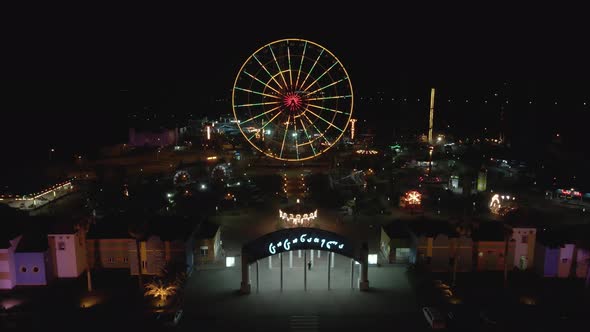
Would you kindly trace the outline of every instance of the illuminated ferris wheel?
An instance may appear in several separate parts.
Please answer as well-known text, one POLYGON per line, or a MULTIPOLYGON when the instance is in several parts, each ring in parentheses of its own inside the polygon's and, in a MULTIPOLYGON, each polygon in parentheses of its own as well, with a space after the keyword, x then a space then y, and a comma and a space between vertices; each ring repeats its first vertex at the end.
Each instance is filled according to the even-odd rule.
POLYGON ((353 110, 353 92, 351 83, 345 68, 335 55, 322 46, 310 41, 299 39, 282 39, 268 44, 260 48, 249 57, 242 66, 235 80, 232 97, 233 112, 241 132, 251 145, 269 157, 285 161, 303 161, 320 155, 335 145, 347 129, 353 110))

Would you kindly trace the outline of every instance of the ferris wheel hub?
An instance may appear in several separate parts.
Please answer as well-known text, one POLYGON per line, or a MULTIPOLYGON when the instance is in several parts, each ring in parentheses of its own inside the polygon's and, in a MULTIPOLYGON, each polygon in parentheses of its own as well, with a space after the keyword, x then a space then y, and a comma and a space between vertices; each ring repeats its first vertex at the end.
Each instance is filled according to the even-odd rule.
POLYGON ((303 105, 303 99, 302 97, 299 93, 295 92, 289 92, 284 95, 283 100, 283 105, 290 111, 294 113, 301 110, 303 105))

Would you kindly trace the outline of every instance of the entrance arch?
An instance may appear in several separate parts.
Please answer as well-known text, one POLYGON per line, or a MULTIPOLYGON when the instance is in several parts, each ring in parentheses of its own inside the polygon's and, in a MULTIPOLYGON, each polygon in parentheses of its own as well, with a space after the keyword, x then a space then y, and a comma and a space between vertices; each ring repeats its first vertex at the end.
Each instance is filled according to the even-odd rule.
MULTIPOLYGON (((356 246, 353 242, 339 234, 316 228, 311 228, 301 227, 299 228, 287 228, 264 235, 246 244, 242 248, 242 278, 240 291, 244 294, 249 294, 251 290, 249 266, 259 260, 273 255, 296 250, 317 250, 333 252, 353 259, 361 264, 361 271, 359 287, 362 290, 368 290, 369 286, 368 275, 368 247, 366 243, 356 246)), ((282 260, 281 258, 281 290, 282 288, 282 260)), ((304 272, 304 283, 306 286, 306 272, 304 272)))

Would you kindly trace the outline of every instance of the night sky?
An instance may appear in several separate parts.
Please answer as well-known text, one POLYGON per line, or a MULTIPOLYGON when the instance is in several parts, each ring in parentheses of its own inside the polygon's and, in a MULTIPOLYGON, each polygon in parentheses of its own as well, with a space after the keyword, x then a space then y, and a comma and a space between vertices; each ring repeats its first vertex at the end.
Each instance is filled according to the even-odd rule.
POLYGON ((357 97, 355 105, 356 117, 371 121, 385 138, 400 132, 424 131, 427 114, 429 87, 438 87, 439 94, 436 120, 440 126, 449 125, 460 135, 478 134, 485 128, 498 129, 498 114, 502 101, 509 100, 505 108, 507 122, 506 129, 515 143, 525 147, 548 142, 552 133, 559 132, 581 160, 585 158, 587 125, 590 112, 590 87, 585 20, 575 17, 576 10, 559 11, 554 8, 518 10, 511 8, 481 8, 467 15, 458 9, 445 8, 452 16, 437 10, 391 8, 369 5, 363 8, 328 7, 323 9, 300 4, 278 4, 263 8, 236 8, 226 2, 210 10, 204 8, 178 16, 174 14, 144 15, 138 11, 104 16, 100 15, 68 17, 52 16, 31 16, 17 22, 3 43, 5 60, 1 81, 2 136, 13 161, 2 166, 13 168, 45 156, 50 146, 69 153, 125 140, 129 113, 157 114, 162 117, 186 114, 197 116, 231 113, 231 104, 218 101, 229 98, 234 78, 243 61, 260 46, 280 38, 305 38, 321 44, 336 54, 348 70, 357 97))

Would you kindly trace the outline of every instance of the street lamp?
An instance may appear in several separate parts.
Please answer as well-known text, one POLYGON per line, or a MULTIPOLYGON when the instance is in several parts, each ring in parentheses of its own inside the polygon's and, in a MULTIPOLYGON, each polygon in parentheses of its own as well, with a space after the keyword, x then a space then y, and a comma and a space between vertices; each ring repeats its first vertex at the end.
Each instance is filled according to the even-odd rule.
POLYGON ((432 170, 432 156, 434 147, 433 146, 429 146, 429 166, 428 175, 430 175, 432 170))
POLYGON ((52 147, 49 151, 49 158, 50 162, 52 159, 52 155, 54 151, 55 153, 55 149, 53 148, 52 147))

